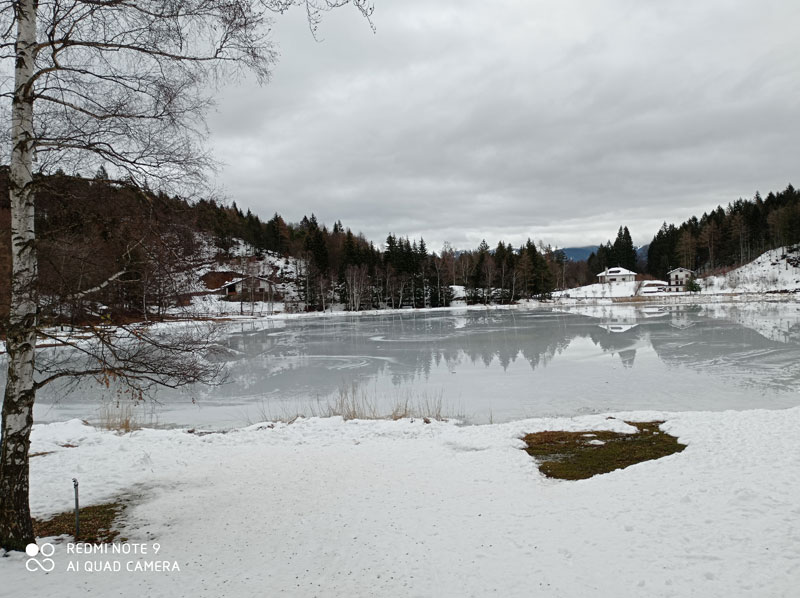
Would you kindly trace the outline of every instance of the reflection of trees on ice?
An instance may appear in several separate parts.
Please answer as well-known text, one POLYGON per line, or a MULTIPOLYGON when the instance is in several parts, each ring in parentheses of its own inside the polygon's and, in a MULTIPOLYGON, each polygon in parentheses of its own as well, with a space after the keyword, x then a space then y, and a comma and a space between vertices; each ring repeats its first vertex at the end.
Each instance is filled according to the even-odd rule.
MULTIPOLYGON (((281 406, 292 401, 322 400, 355 383, 374 395, 411 392, 444 392, 445 400, 471 400, 476 396, 503 395, 511 401, 523 396, 582 397, 587 401, 612 391, 623 397, 630 390, 622 369, 633 374, 638 381, 667 391, 672 385, 672 368, 688 368, 706 376, 707 381, 719 380, 722 389, 756 383, 779 392, 800 381, 800 344, 797 339, 800 314, 783 306, 624 306, 567 307, 570 313, 541 310, 399 313, 257 321, 229 325, 217 358, 226 363, 229 375, 225 387, 192 389, 192 395, 203 404, 223 405, 230 399, 241 404, 264 399, 281 406), (764 325, 772 323, 783 334, 768 336, 764 325), (654 367, 654 359, 668 368, 654 367)), ((162 392, 158 398, 165 404, 186 396, 162 392)), ((86 400, 92 400, 91 388, 86 390, 86 400)))

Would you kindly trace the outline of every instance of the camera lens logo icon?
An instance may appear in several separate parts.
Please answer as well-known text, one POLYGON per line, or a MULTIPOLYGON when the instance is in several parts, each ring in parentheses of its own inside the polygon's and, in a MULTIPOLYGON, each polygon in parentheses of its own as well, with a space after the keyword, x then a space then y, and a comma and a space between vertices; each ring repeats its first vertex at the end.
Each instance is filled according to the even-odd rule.
POLYGON ((51 556, 55 553, 55 548, 51 543, 46 543, 39 547, 36 543, 27 544, 26 553, 30 557, 26 562, 26 569, 31 572, 39 570, 46 572, 52 571, 55 567, 55 563, 51 556), (40 560, 39 556, 43 557, 40 560))

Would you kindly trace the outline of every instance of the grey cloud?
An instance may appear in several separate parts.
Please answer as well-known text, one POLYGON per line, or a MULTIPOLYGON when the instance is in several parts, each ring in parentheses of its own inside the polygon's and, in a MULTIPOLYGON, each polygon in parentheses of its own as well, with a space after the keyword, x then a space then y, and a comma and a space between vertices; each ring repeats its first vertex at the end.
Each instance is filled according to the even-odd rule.
POLYGON ((245 83, 222 94, 211 122, 213 149, 226 165, 218 181, 236 202, 266 217, 276 211, 292 222, 312 212, 328 224, 338 219, 379 244, 389 232, 423 237, 437 250, 445 239, 460 247, 472 247, 483 238, 494 245, 500 238, 518 245, 529 236, 557 245, 587 244, 612 238, 620 224, 628 224, 637 242, 646 243, 664 220, 677 222, 757 191, 784 188, 796 173, 795 142, 800 132, 795 105, 800 89, 800 43, 795 33, 800 17, 790 3, 777 1, 680 3, 576 0, 571 2, 504 0, 490 3, 471 0, 377 0, 375 18, 377 34, 348 10, 330 14, 322 26, 323 43, 313 42, 299 14, 277 20, 275 32, 282 53, 271 84, 261 89, 245 83))

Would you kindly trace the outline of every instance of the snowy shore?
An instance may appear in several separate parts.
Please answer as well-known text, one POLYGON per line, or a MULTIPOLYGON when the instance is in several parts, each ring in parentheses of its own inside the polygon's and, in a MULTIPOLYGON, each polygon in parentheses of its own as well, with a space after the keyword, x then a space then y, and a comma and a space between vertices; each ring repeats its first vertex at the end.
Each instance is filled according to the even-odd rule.
POLYGON ((53 453, 31 459, 33 513, 39 517, 71 509, 73 476, 79 478, 83 505, 94 504, 122 497, 132 499, 122 534, 133 543, 159 542, 159 558, 179 563, 180 572, 68 572, 69 562, 147 561, 152 556, 67 555, 66 539, 57 540, 53 572, 26 571, 24 553, 0 558, 0 578, 8 595, 111 596, 549 596, 794 597, 800 577, 800 450, 800 407, 786 410, 703 413, 633 413, 560 419, 539 419, 484 426, 415 421, 343 421, 337 418, 301 420, 292 424, 262 424, 224 434, 195 435, 184 430, 142 430, 125 435, 96 430, 77 421, 35 426, 31 451, 53 453), (522 448, 521 434, 544 430, 629 429, 622 419, 640 420, 665 419, 664 429, 689 445, 685 452, 579 482, 545 479, 522 448))

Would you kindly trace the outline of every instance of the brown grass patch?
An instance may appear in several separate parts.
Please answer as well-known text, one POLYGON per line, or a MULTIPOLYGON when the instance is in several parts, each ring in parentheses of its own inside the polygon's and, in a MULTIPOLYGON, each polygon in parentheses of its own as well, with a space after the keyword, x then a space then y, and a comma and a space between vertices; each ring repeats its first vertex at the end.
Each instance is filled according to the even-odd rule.
MULTIPOLYGON (((119 531, 113 528, 126 507, 122 502, 114 502, 98 505, 85 507, 80 509, 80 535, 74 540, 96 544, 108 543, 116 541, 125 542, 127 538, 118 538, 119 531)), ((64 535, 73 535, 75 531, 75 519, 74 510, 56 515, 49 519, 42 521, 33 519, 35 536, 40 537, 46 537, 64 535)))
POLYGON ((600 474, 606 473, 648 460, 656 459, 682 451, 687 446, 678 442, 676 437, 659 430, 660 421, 652 422, 625 422, 639 429, 637 433, 627 434, 605 431, 561 432, 550 431, 530 434, 523 437, 527 445, 526 451, 538 461, 540 471, 548 477, 571 480, 585 479, 600 474))

